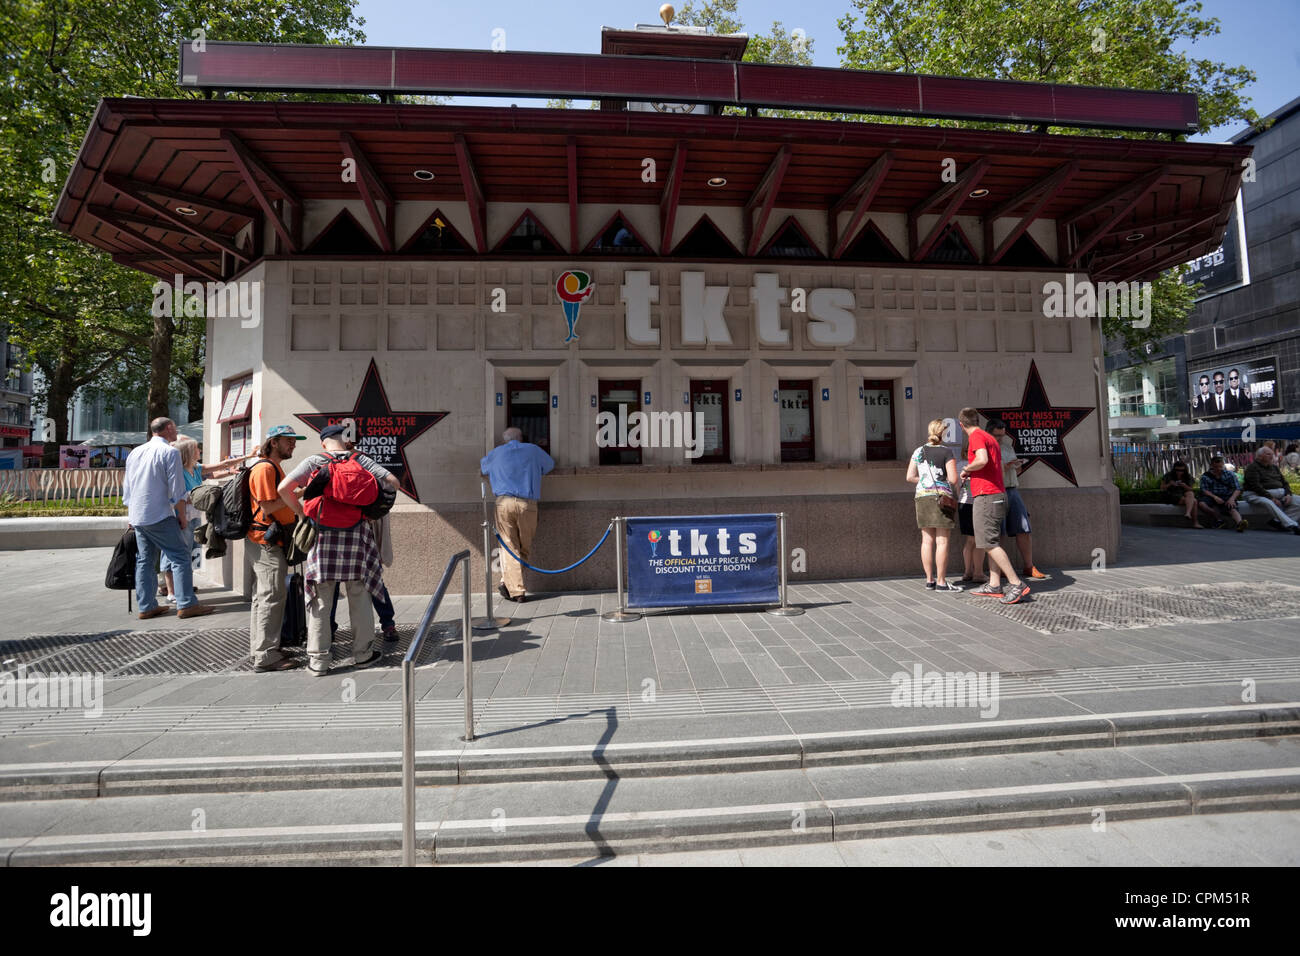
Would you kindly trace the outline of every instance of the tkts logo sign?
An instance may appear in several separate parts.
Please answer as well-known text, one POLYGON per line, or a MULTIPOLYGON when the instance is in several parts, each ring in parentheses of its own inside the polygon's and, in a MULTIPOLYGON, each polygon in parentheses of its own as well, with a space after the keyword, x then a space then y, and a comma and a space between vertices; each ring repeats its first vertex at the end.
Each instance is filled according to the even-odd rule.
POLYGON ((376 363, 371 359, 362 387, 352 411, 300 413, 295 416, 318 432, 329 424, 353 425, 345 437, 355 442, 357 450, 372 458, 396 477, 402 490, 416 501, 420 501, 406 458, 406 446, 448 415, 446 411, 424 412, 392 410, 380 378, 376 363))

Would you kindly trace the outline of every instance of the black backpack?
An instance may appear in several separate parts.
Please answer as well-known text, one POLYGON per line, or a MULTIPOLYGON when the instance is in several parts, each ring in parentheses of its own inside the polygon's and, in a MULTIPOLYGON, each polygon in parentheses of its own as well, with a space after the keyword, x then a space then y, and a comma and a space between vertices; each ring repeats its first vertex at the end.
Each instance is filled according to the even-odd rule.
POLYGON ((135 579, 138 545, 134 530, 128 529, 114 548, 106 574, 105 587, 114 590, 133 590, 135 586, 135 579))
POLYGON ((131 596, 135 586, 135 577, 138 549, 138 543, 134 530, 128 528, 113 550, 105 579, 106 588, 116 590, 125 590, 128 595, 128 611, 131 611, 131 596))
POLYGON ((364 518, 371 520, 381 519, 390 512, 395 503, 397 492, 387 481, 378 482, 378 496, 372 504, 362 507, 361 511, 364 518))
POLYGON ((211 512, 211 530, 219 537, 227 539, 242 539, 246 537, 252 525, 253 507, 248 487, 252 470, 266 460, 260 460, 250 467, 240 469, 237 475, 223 486, 221 496, 214 505, 211 512))

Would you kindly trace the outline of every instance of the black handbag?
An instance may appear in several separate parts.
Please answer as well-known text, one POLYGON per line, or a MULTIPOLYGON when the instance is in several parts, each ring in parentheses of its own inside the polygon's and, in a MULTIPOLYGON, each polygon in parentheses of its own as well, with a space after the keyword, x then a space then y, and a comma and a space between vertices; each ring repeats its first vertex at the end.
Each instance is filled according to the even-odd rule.
POLYGON ((307 620, 305 602, 304 579, 301 571, 295 571, 288 575, 286 588, 287 596, 280 637, 281 647, 300 647, 305 644, 307 635, 307 620))

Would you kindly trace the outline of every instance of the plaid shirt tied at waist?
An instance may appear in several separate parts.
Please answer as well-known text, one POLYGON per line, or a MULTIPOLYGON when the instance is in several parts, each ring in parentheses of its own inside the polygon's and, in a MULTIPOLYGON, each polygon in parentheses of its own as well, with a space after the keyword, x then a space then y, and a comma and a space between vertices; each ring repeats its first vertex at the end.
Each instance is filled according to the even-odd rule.
POLYGON ((368 522, 362 521, 355 528, 342 530, 319 527, 316 544, 309 553, 304 568, 304 591, 309 606, 315 602, 317 596, 316 583, 361 580, 371 595, 378 598, 383 592, 382 569, 379 551, 368 522))

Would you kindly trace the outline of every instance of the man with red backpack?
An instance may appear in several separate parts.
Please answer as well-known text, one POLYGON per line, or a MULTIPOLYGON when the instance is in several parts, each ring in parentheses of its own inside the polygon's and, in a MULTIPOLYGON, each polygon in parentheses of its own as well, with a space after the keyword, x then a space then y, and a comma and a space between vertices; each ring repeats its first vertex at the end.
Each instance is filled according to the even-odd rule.
POLYGON ((346 589, 353 632, 354 667, 369 667, 383 655, 375 643, 373 611, 370 596, 379 597, 384 591, 380 553, 362 509, 374 503, 380 494, 379 482, 385 483, 395 492, 398 486, 397 478, 367 456, 347 449, 344 424, 326 426, 320 433, 324 454, 310 456, 282 480, 278 489, 281 498, 303 520, 311 520, 317 528, 316 544, 309 552, 304 571, 305 591, 308 608, 308 642, 309 669, 315 676, 326 676, 330 666, 332 637, 329 621, 331 607, 340 583, 346 589), (296 491, 304 489, 301 500, 296 491))

